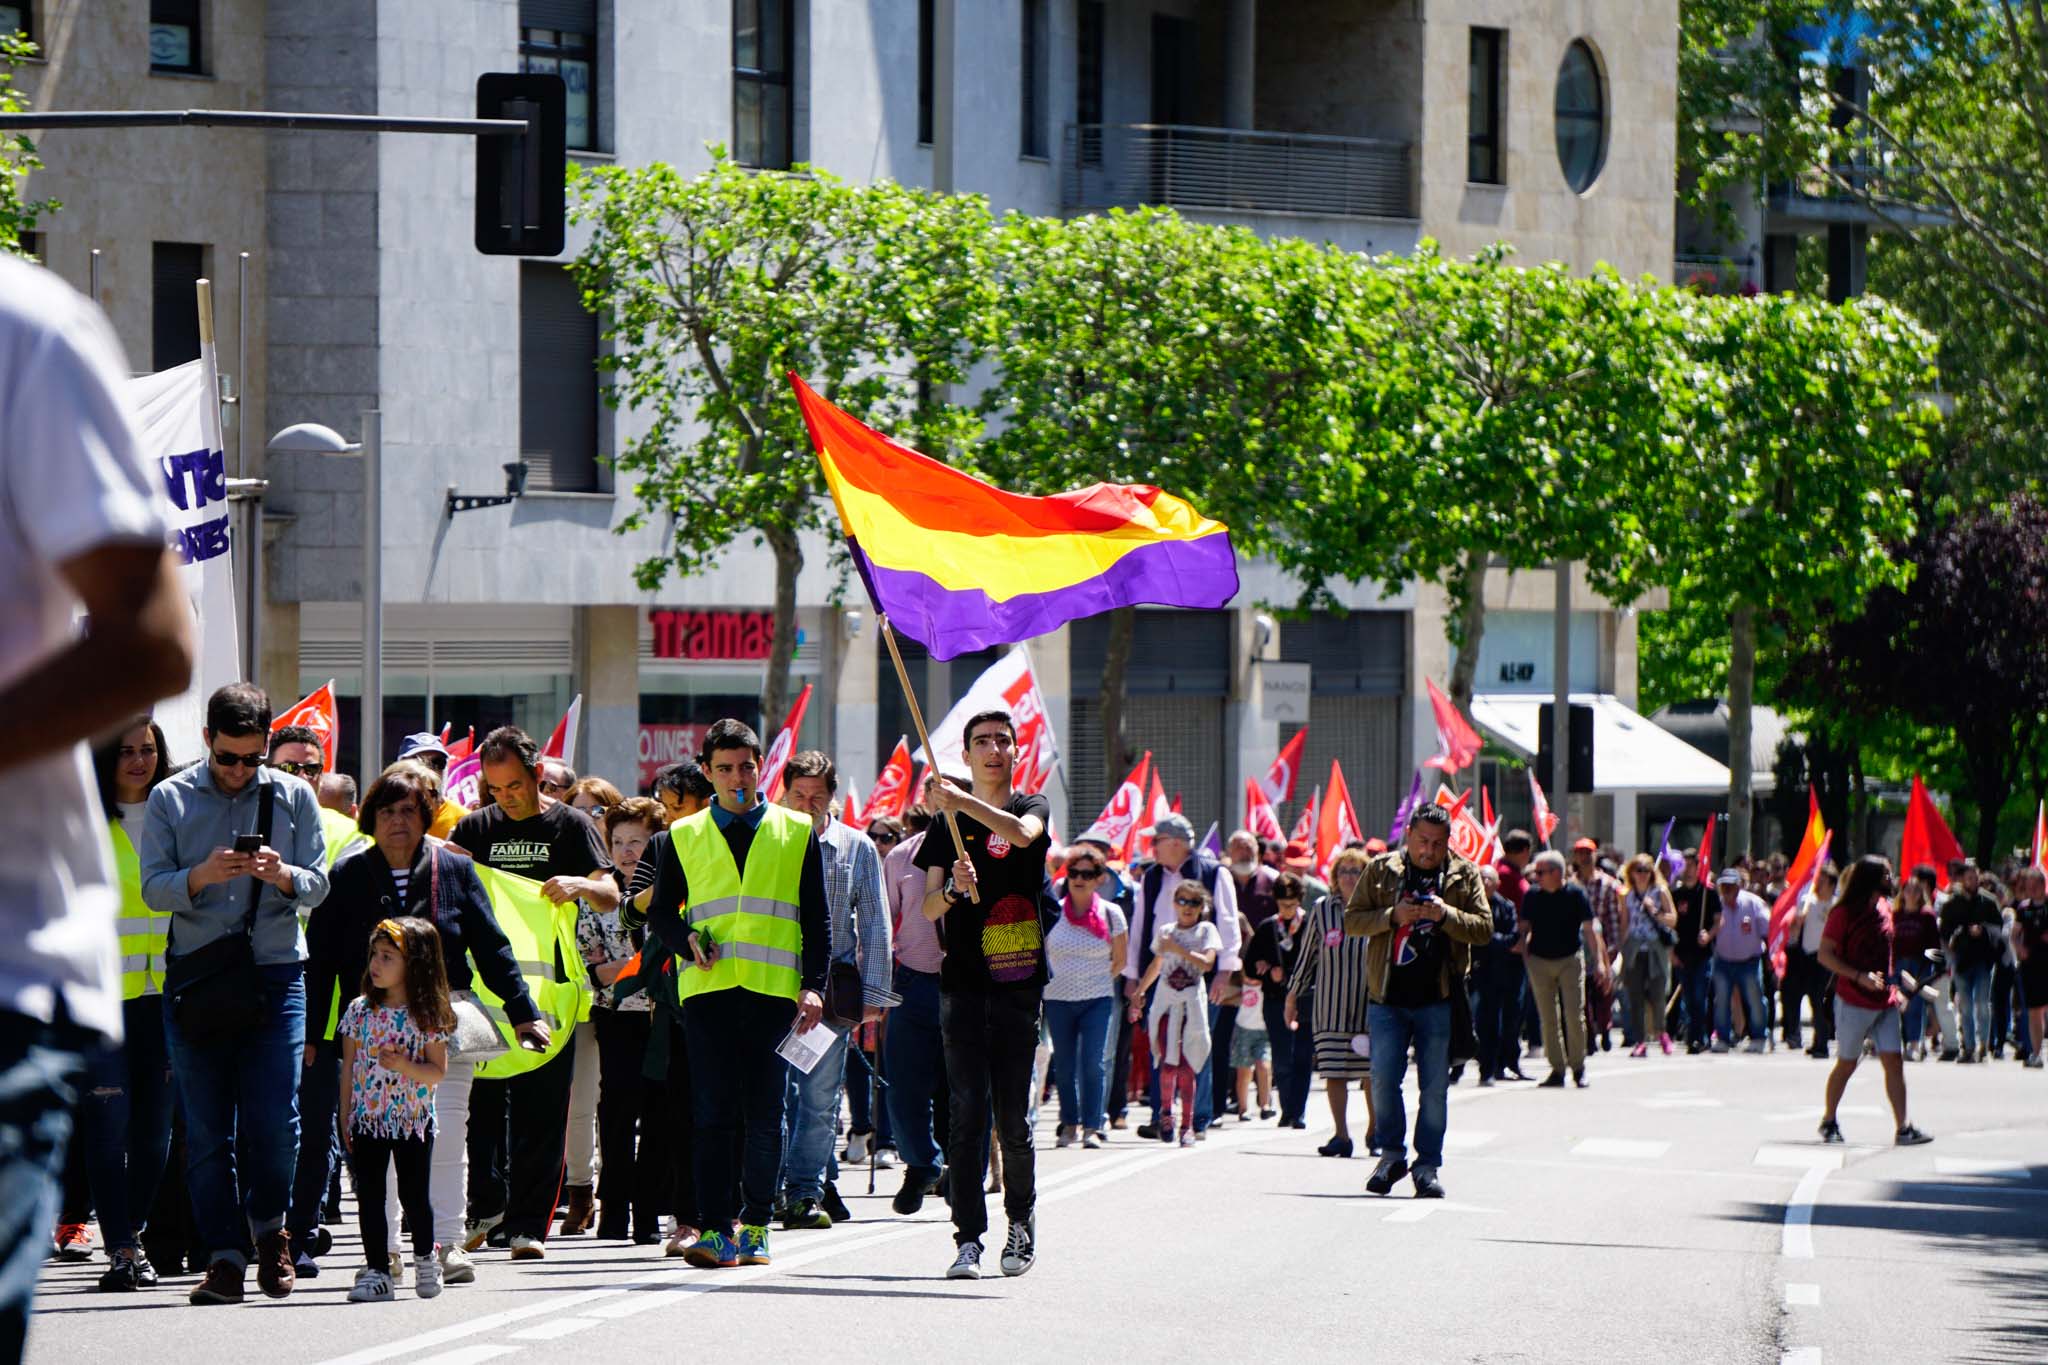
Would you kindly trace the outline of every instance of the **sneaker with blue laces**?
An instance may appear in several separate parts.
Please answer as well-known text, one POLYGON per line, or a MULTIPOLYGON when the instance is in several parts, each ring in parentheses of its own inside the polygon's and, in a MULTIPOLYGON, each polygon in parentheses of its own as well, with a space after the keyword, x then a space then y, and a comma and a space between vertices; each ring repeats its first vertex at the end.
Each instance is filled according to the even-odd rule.
POLYGON ((767 1265, 771 1263, 768 1227, 761 1225, 746 1225, 741 1228, 738 1243, 738 1263, 744 1265, 767 1265))
POLYGON ((730 1268, 739 1265, 739 1249, 731 1237, 719 1230, 705 1230, 684 1253, 684 1258, 688 1264, 701 1268, 730 1268))

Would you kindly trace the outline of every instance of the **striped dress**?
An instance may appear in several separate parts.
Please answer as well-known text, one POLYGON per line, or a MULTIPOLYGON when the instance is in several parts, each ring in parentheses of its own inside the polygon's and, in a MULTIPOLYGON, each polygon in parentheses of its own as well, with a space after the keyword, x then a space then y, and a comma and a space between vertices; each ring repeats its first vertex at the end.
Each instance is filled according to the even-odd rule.
POLYGON ((1370 1072, 1369 1060, 1353 1047, 1353 1038, 1366 1034, 1368 997, 1366 960, 1369 940, 1363 936, 1344 936, 1343 928, 1344 903, 1334 892, 1315 906, 1290 985, 1296 994, 1307 999, 1314 1038, 1315 1070, 1327 1080, 1364 1079, 1370 1072))

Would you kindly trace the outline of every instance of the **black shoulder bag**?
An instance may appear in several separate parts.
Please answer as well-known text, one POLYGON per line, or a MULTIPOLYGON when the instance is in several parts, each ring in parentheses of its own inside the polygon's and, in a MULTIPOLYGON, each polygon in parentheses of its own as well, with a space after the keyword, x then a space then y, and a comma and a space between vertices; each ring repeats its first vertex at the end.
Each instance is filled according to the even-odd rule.
MULTIPOLYGON (((252 876, 249 903, 240 932, 223 935, 184 955, 168 958, 165 987, 172 1017, 185 1037, 198 1045, 209 1046, 239 1041, 253 1031, 263 1017, 264 982, 253 955, 253 928, 263 885, 252 876)), ((269 846, 276 797, 267 774, 258 771, 259 797, 256 833, 262 845, 269 846)))

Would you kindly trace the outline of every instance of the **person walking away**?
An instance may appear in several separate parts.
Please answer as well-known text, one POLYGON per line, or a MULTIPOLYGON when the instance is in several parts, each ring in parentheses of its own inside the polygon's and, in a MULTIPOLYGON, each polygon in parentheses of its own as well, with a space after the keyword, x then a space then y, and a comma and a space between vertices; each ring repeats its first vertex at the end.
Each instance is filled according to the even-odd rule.
POLYGON ((884 1041, 885 1067, 891 1081, 884 1097, 904 1163, 902 1184, 892 1201, 892 1209, 902 1217, 917 1214, 927 1196, 941 1187, 949 1111, 941 1021, 941 965, 944 956, 935 925, 922 914, 926 871, 915 862, 933 823, 927 802, 929 785, 906 815, 907 837, 883 859, 883 880, 892 922, 895 965, 893 988, 901 1003, 892 1010, 884 1041))
POLYGON ((171 913, 164 992, 167 1045, 187 1134, 187 1183, 210 1261, 205 1278, 190 1294, 192 1304, 240 1303, 248 1261, 256 1258, 260 1289, 276 1299, 293 1292, 295 1273, 286 1226, 299 1141, 299 1086, 306 1021, 302 914, 315 909, 329 892, 324 832, 311 786, 291 777, 274 777, 263 767, 272 709, 262 690, 241 682, 220 688, 208 700, 202 738, 209 757, 158 785, 150 795, 140 857, 144 900, 154 909, 171 913))
MULTIPOLYGON (((579 911, 576 931, 579 950, 595 990, 592 1012, 599 1088, 596 1119, 602 1163, 602 1215, 595 1226, 598 1239, 649 1245, 661 1242, 660 1221, 671 1192, 662 1142, 686 1141, 686 1134, 656 1134, 657 1117, 666 1111, 665 1083, 645 1075, 657 1004, 652 993, 643 990, 614 1005, 610 988, 645 947, 645 931, 626 928, 619 910, 600 912, 585 904, 579 911)), ((627 886, 662 818, 660 806, 650 799, 636 797, 609 804, 602 820, 614 882, 627 886)), ((562 1224, 564 1233, 583 1230, 572 1186, 571 1207, 562 1224)))
POLYGON ((382 920, 370 936, 368 960, 359 995, 346 1008, 337 1030, 349 1096, 342 1137, 350 1158, 367 1263, 349 1293, 350 1302, 387 1302, 394 1297, 386 1206, 386 1171, 395 1168, 399 1201, 413 1238, 415 1294, 425 1300, 441 1293, 441 1267, 436 1255, 429 1179, 436 1128, 434 1089, 447 1072, 447 1046, 456 1026, 437 931, 429 920, 412 917, 382 920))
POLYGON ((1807 1052, 1815 1058, 1826 1058, 1832 1035, 1831 994, 1834 976, 1819 965, 1817 954, 1822 933, 1839 884, 1839 871, 1831 862, 1817 868, 1812 885, 1801 895, 1787 933, 1787 959, 1781 999, 1783 1038, 1787 1048, 1805 1047, 1800 1023, 1802 1003, 1811 1011, 1815 1037, 1807 1052))
POLYGON ((1094 845, 1076 844, 1068 855, 1060 918, 1045 937, 1050 980, 1045 991, 1045 1012, 1054 1047, 1053 1067, 1060 1108, 1058 1146, 1103 1147, 1108 1118, 1105 1106, 1113 1015, 1119 1012, 1117 986, 1128 947, 1126 918, 1120 906, 1097 895, 1108 877, 1108 866, 1094 845))
POLYGON ((1683 867, 1672 896, 1678 915, 1673 956, 1679 983, 1680 1007, 1684 1016, 1687 1055, 1697 1055, 1706 1051, 1711 1037, 1713 977, 1713 937, 1710 931, 1719 903, 1715 889, 1704 880, 1696 849, 1688 848, 1682 852, 1683 867))
POLYGON ((692 1095, 695 1189, 702 1230, 683 1255, 691 1265, 708 1269, 770 1263, 769 1220, 784 1152, 783 1114, 787 1065, 777 1051, 787 1035, 809 1033, 822 1019, 831 945, 823 856, 807 815, 765 802, 758 787, 764 749, 752 728, 729 717, 714 723, 704 739, 703 765, 718 794, 713 805, 669 826, 668 850, 649 892, 648 929, 676 954, 692 1095))
POLYGON ((1909 1122, 1900 1019, 1901 993, 1917 990, 1919 982, 1894 962, 1894 935, 1888 896, 1892 889, 1891 866, 1882 856, 1867 855, 1857 861, 1829 914, 1818 955, 1822 966, 1835 975, 1837 1059, 1826 1081, 1824 1112, 1818 1128, 1823 1143, 1842 1143, 1845 1139, 1836 1115, 1848 1084, 1861 1061, 1866 1040, 1873 1044, 1882 1070, 1886 1094, 1895 1119, 1895 1145, 1922 1146, 1933 1139, 1909 1122))
POLYGON ((1211 1049, 1203 974, 1213 968, 1221 943, 1215 925, 1205 918, 1211 901, 1198 882, 1184 882, 1175 892, 1176 921, 1161 925, 1154 941, 1152 961, 1140 983, 1140 994, 1152 991, 1147 1024, 1148 1043, 1159 1075, 1161 1098, 1160 1117, 1162 1141, 1173 1142, 1172 1108, 1177 1093, 1182 1104, 1178 1143, 1185 1148, 1196 1144, 1194 1107, 1195 1075, 1211 1049))
POLYGON ((2044 1025, 2048 1025, 2048 875, 2037 867, 2022 869, 2015 880, 2017 895, 2013 908, 2012 944, 2018 963, 2019 984, 2026 1014, 2029 1049, 2024 1065, 2031 1069, 2043 1069, 2044 1025))
POLYGON ((1670 949, 1676 937, 1677 912, 1663 870, 1649 854, 1639 852, 1625 866, 1628 936, 1623 953, 1627 995, 1631 1006, 1639 1012, 1638 1040, 1630 1052, 1636 1058, 1646 1057, 1651 1037, 1655 1037, 1664 1056, 1672 1053, 1672 1043, 1664 1021, 1669 994, 1670 949))
POLYGON ((1585 1059, 1588 1048, 1582 999, 1588 960, 1604 968, 1606 957, 1600 926, 1582 884, 1567 878, 1563 856, 1547 849, 1533 860, 1534 883, 1524 896, 1519 923, 1526 972, 1541 1020, 1544 1052, 1550 1070, 1541 1086, 1562 1089, 1567 1068, 1580 1089, 1586 1087, 1585 1059))
MULTIPOLYGON (((566 1045, 554 1057, 507 1080, 473 1080, 468 1134, 473 1222, 463 1241, 466 1252, 484 1246, 493 1231, 502 1231, 513 1259, 542 1259, 566 1165, 566 1137, 576 1053, 566 1045)), ((579 900, 601 912, 616 909, 621 898, 599 830, 589 817, 543 789, 539 747, 523 730, 509 726, 491 731, 478 750, 483 780, 493 802, 459 821, 449 841, 480 865, 540 882, 542 896, 557 907, 579 900)), ((562 982, 571 968, 554 948, 551 961, 537 964, 562 982)))
POLYGON ((969 718, 962 736, 972 791, 940 783, 929 794, 936 809, 956 815, 959 847, 949 829, 928 835, 916 859, 926 872, 923 915, 936 924, 946 954, 941 969, 942 1019, 947 1076, 951 1087, 949 1157, 956 1256, 947 1277, 977 1279, 988 1212, 980 1178, 992 1110, 1001 1152, 1008 1232, 999 1265, 1007 1276, 1027 1273, 1036 1261, 1035 1158, 1027 1115, 1047 974, 1043 939, 1057 910, 1044 888, 1049 804, 1043 796, 1014 791, 1015 727, 1008 712, 990 711, 969 718))
POLYGON ((1484 864, 1480 868, 1495 926, 1489 942, 1474 950, 1473 979, 1476 987, 1475 1028, 1479 1048, 1478 1085, 1487 1088, 1511 1075, 1521 1079, 1519 1033, 1526 983, 1517 904, 1499 891, 1501 879, 1498 867, 1484 864))
POLYGON ((1493 919, 1476 866, 1449 852, 1450 815, 1432 802, 1412 813, 1399 851, 1381 855, 1368 865, 1345 912, 1345 933, 1371 939, 1367 970, 1373 1082, 1380 1160, 1365 1188, 1383 1196, 1407 1172, 1418 1198, 1443 1198, 1440 1176, 1446 1128, 1454 990, 1463 990, 1470 949, 1491 939, 1493 919), (1413 1047, 1420 1099, 1415 1135, 1416 1160, 1411 1173, 1407 1157, 1407 1118, 1400 1088, 1413 1047))
POLYGON ((1255 983, 1260 990, 1264 1029, 1271 1041, 1273 1079, 1280 1093, 1279 1120, 1283 1128, 1305 1129, 1307 1098, 1312 1079, 1314 1052, 1312 1033, 1288 1029, 1285 1020, 1285 993, 1303 949, 1307 926, 1303 910, 1308 890, 1303 878, 1291 872, 1282 874, 1275 885, 1276 914, 1254 930, 1245 954, 1247 983, 1255 983))
POLYGON ((1314 1071, 1323 1076, 1334 1129, 1332 1138, 1317 1150, 1323 1157, 1348 1158, 1354 1153, 1348 1123, 1348 1092, 1353 1081, 1358 1082, 1366 1103, 1366 1134, 1369 1154, 1378 1155, 1370 1071, 1367 970, 1371 939, 1345 935, 1343 914, 1370 860, 1364 851, 1348 849, 1338 854, 1331 868, 1333 890, 1311 912, 1283 1004, 1283 1023, 1289 1030, 1300 1030, 1305 1019, 1313 1040, 1314 1071))
POLYGON ((1750 1053, 1766 1051, 1766 1028, 1759 966, 1767 945, 1770 908, 1758 895, 1743 888, 1743 873, 1733 866, 1720 872, 1716 888, 1719 902, 1710 930, 1713 946, 1713 1012, 1715 1036, 1711 1051, 1728 1052, 1734 1042, 1730 999, 1739 998, 1747 1030, 1750 1053))
POLYGON ((2003 949, 2003 917, 1995 899, 1984 891, 1982 875, 1973 859, 1962 865, 1959 890, 1954 888, 1940 911, 1940 926, 1953 969, 1962 1039, 1961 1063, 1981 1062, 1988 1056, 1991 1030, 1991 981, 1994 967, 2003 949))

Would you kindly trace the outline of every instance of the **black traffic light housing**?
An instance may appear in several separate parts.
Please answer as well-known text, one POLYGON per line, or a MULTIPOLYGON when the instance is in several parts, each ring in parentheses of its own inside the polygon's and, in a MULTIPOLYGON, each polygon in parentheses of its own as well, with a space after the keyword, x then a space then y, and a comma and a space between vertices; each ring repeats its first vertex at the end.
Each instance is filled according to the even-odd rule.
POLYGON ((566 218, 566 88, 560 76, 550 73, 484 73, 477 80, 476 114, 478 118, 523 120, 529 125, 525 136, 479 136, 475 193, 475 245, 482 254, 553 257, 564 249, 566 218))
MULTIPOLYGON (((1594 717, 1592 706, 1572 703, 1569 707, 1569 753, 1568 792, 1575 794, 1590 794, 1594 788, 1594 717)), ((1540 747, 1537 760, 1539 780, 1550 781, 1553 771, 1554 702, 1545 702, 1540 705, 1539 718, 1540 747)))

